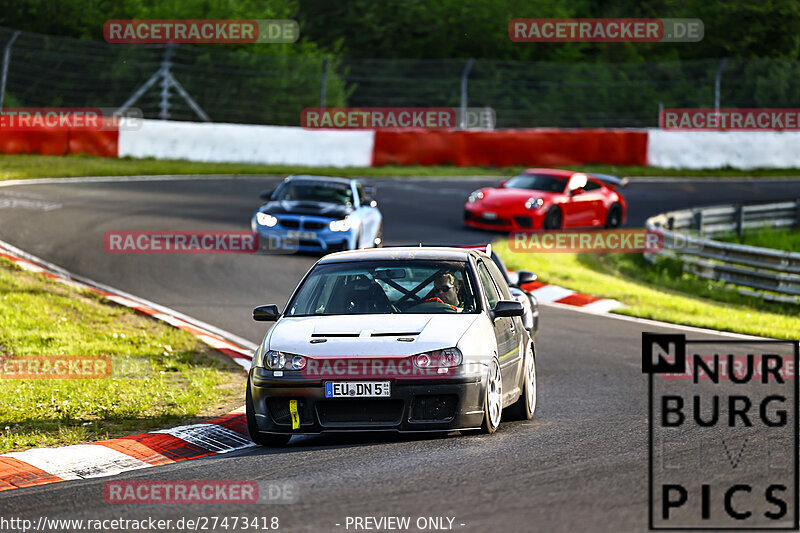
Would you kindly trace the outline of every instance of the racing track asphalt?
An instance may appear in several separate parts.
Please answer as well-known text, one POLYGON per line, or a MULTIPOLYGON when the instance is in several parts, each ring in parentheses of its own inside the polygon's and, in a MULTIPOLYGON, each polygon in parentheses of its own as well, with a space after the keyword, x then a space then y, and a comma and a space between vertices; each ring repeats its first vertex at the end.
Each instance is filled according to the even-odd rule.
MULTIPOLYGON (((346 516, 452 516, 457 531, 626 531, 647 529, 647 382, 641 371, 641 332, 676 330, 548 306, 543 309, 537 348, 539 402, 534 422, 505 423, 494 436, 399 437, 392 435, 298 437, 285 449, 251 448, 229 454, 126 473, 117 478, 142 480, 191 479, 294 480, 301 496, 296 504, 264 506, 156 505, 107 505, 103 499, 104 478, 67 482, 0 493, 0 508, 4 517, 92 518, 145 517, 168 518, 235 515, 280 517, 281 531, 345 531, 346 516)), ((259 203, 257 194, 275 181, 275 178, 198 179, 170 181, 114 181, 94 183, 23 184, 0 188, 0 238, 71 271, 172 308, 258 343, 266 328, 249 320, 252 307, 266 302, 282 305, 315 257, 227 255, 109 255, 103 250, 102 235, 109 230, 248 229, 250 216, 259 203)), ((384 236, 387 244, 418 242, 485 242, 493 235, 461 227, 462 203, 469 192, 493 180, 377 179, 379 204, 385 219, 384 236)), ((773 201, 800 197, 800 182, 789 180, 728 180, 635 182, 624 191, 631 205, 628 226, 640 226, 646 217, 669 209, 738 201, 773 201)))

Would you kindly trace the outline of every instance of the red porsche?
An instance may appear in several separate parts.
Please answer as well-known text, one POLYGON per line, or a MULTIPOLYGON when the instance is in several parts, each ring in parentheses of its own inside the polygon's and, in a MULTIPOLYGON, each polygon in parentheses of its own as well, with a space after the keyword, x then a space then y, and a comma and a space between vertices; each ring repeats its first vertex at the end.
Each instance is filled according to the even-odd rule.
POLYGON ((594 227, 617 228, 625 222, 627 207, 626 201, 618 189, 627 185, 627 180, 608 175, 554 169, 534 168, 500 183, 499 187, 489 187, 477 190, 470 194, 464 208, 464 221, 466 225, 477 228, 508 231, 594 227))

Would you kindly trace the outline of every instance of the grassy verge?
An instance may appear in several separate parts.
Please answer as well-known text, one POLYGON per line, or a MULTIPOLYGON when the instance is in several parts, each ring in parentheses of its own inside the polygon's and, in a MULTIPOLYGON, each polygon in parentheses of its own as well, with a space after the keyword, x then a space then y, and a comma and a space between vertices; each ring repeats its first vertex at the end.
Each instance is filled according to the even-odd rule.
POLYGON ((791 251, 795 252, 800 251, 800 231, 794 231, 787 229, 782 229, 764 228, 764 229, 749 231, 745 232, 741 238, 735 234, 718 235, 713 237, 716 240, 753 246, 760 247, 791 251))
POLYGON ((617 300, 628 306, 615 311, 621 314, 719 330, 776 338, 796 339, 800 337, 800 320, 795 306, 764 303, 758 299, 745 297, 719 283, 698 280, 682 274, 679 264, 665 262, 654 268, 638 254, 600 254, 516 253, 510 251, 505 241, 499 241, 493 245, 509 268, 530 270, 537 273, 541 281, 564 286, 577 291, 617 300))
MULTIPOLYGON (((526 167, 495 168, 491 167, 420 166, 349 167, 338 168, 228 163, 205 163, 174 160, 132 159, 128 158, 116 159, 82 155, 58 156, 26 155, 0 155, 0 180, 51 177, 110 176, 176 174, 235 174, 239 175, 256 174, 299 174, 303 173, 377 177, 390 176, 421 176, 425 177, 480 176, 497 177, 514 175, 526 167)), ((605 173, 623 176, 728 177, 767 177, 800 176, 800 169, 761 169, 744 171, 732 169, 702 170, 663 169, 633 166, 586 165, 570 167, 570 169, 605 173)))
POLYGON ((0 453, 33 447, 73 444, 110 438, 191 422, 226 413, 242 404, 245 377, 240 367, 224 356, 208 348, 189 334, 120 306, 108 304, 89 291, 78 291, 40 275, 23 271, 7 260, 0 258, 0 354, 20 356, 110 356, 114 371, 110 377, 99 379, 0 379, 0 453))

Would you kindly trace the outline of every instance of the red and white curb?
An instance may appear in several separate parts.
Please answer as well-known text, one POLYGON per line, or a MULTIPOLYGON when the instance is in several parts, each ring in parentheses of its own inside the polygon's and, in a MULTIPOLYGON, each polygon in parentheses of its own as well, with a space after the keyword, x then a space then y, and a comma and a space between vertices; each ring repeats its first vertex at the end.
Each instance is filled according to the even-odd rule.
POLYGON ((538 302, 543 303, 556 303, 579 307, 585 310, 600 313, 607 313, 613 310, 625 306, 620 302, 613 299, 601 298, 581 293, 555 285, 550 285, 535 281, 523 285, 521 288, 527 292, 535 296, 538 302))
POLYGON ((228 414, 203 423, 179 427, 93 443, 55 448, 37 448, 0 455, 0 491, 72 480, 110 476, 124 472, 229 452, 254 446, 247 434, 245 415, 243 407, 228 414))
MULTIPOLYGON (((123 472, 233 451, 254 446, 248 435, 243 407, 230 413, 203 423, 183 426, 93 443, 54 448, 37 448, 0 455, 0 491, 70 480, 109 476, 123 472)), ((107 299, 163 321, 190 333, 205 343, 230 357, 245 370, 249 370, 252 353, 258 346, 246 340, 170 309, 76 275, 21 250, 0 240, 0 256, 13 262, 25 270, 38 273, 75 288, 90 291, 107 299)))

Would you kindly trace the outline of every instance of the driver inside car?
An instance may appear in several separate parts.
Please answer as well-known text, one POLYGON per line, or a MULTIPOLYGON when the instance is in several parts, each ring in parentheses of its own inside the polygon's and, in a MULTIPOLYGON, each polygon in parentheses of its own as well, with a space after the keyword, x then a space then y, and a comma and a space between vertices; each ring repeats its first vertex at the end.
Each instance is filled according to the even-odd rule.
POLYGON ((429 297, 424 302, 440 302, 448 305, 458 312, 463 312, 463 304, 460 300, 459 293, 459 287, 457 278, 452 273, 440 273, 434 280, 434 286, 429 297))

